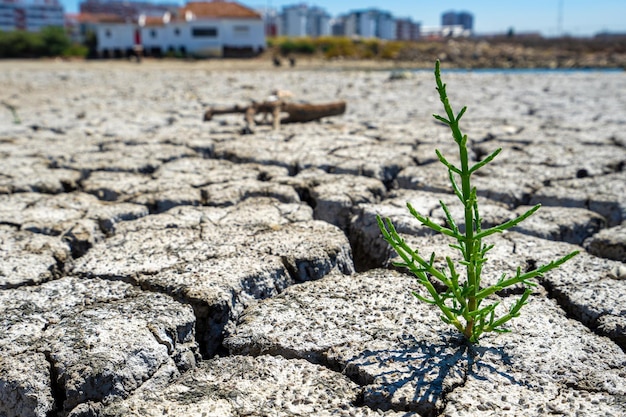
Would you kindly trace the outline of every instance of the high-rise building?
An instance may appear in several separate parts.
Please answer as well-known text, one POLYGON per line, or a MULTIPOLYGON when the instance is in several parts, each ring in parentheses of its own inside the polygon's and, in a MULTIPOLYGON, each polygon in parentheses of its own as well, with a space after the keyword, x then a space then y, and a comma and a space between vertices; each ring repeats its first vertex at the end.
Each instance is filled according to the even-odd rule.
POLYGON ((311 36, 315 37, 329 35, 330 33, 330 15, 323 9, 316 7, 310 7, 304 4, 285 6, 282 11, 281 18, 281 26, 279 32, 283 35, 296 37, 307 36, 311 36))
POLYGON ((446 26, 461 26, 464 30, 472 32, 473 30, 473 15, 470 13, 465 11, 457 12, 453 11, 449 11, 442 14, 441 19, 441 25, 445 27, 446 26))
POLYGON ((61 4, 56 0, 43 0, 39 1, 27 0, 0 0, 0 31, 24 30, 29 31, 38 31, 44 27, 53 26, 64 27, 64 10, 61 4))
POLYGON ((308 7, 304 4, 298 4, 300 5, 295 5, 283 7, 280 33, 287 36, 298 37, 306 36, 306 31, 307 13, 308 7))
POLYGON ((457 18, 458 24, 462 26, 465 30, 473 31, 473 19, 474 19, 472 14, 468 12, 462 12, 458 13, 457 18))
POLYGON ((179 6, 173 3, 150 3, 146 1, 103 0, 87 0, 79 4, 80 13, 91 14, 102 14, 115 15, 125 19, 137 19, 140 15, 151 16, 160 16, 169 11, 177 10, 179 6))
POLYGON ((403 19, 396 19, 396 39, 401 40, 416 40, 420 38, 421 24, 413 21, 409 18, 403 19))
POLYGON ((365 38, 377 37, 383 39, 396 39, 396 22, 391 13, 375 9, 368 9, 366 10, 352 11, 341 18, 343 22, 344 36, 359 36, 365 38))
POLYGON ((318 7, 309 8, 307 15, 307 24, 306 22, 307 30, 307 35, 315 37, 324 36, 330 35, 330 15, 324 10, 318 7))

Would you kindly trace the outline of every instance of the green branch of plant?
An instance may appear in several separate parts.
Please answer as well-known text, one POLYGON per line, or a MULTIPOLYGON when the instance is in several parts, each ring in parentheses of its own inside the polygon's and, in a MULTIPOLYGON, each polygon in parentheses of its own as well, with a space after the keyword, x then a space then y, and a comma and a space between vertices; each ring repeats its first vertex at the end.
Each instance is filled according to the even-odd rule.
POLYGON ((468 137, 462 133, 458 123, 468 108, 464 107, 455 115, 449 102, 445 84, 441 81, 440 64, 437 60, 435 67, 435 77, 437 88, 446 116, 432 115, 436 119, 449 127, 459 150, 460 167, 450 163, 437 149, 436 154, 440 161, 447 169, 453 191, 463 205, 465 232, 461 232, 447 206, 440 201, 448 226, 442 226, 420 214, 407 202, 407 209, 421 224, 437 232, 453 238, 457 243, 449 245, 460 252, 463 260, 457 265, 447 256, 444 268, 438 268, 435 264, 436 254, 432 254, 428 259, 423 257, 418 250, 410 248, 403 238, 398 234, 391 220, 377 216, 378 224, 384 238, 394 249, 402 260, 394 265, 406 268, 417 277, 418 282, 425 287, 431 298, 427 298, 412 292, 421 301, 438 306, 442 313, 441 318, 445 323, 452 325, 472 343, 476 343, 482 334, 488 332, 509 332, 503 325, 513 318, 519 316, 520 309, 526 304, 535 284, 532 280, 560 266, 576 255, 576 251, 523 274, 519 266, 514 276, 502 275, 496 284, 483 288, 480 283, 483 266, 487 260, 486 254, 495 246, 483 244, 483 239, 493 234, 503 232, 519 224, 537 211, 541 205, 536 205, 518 217, 499 225, 483 230, 478 206, 477 189, 471 185, 471 175, 492 161, 503 149, 498 149, 482 160, 470 166, 467 144, 468 137), (523 295, 513 303, 508 312, 499 317, 495 315, 499 302, 483 305, 487 297, 505 288, 519 284, 525 287, 523 295), (445 291, 439 293, 431 280, 439 281, 445 287, 445 291), (460 270, 465 269, 465 279, 461 280, 460 270))
POLYGON ((8 103, 4 101, 3 100, 0 104, 1 104, 11 112, 13 119, 13 123, 15 124, 19 124, 22 122, 21 121, 17 113, 17 107, 8 103))

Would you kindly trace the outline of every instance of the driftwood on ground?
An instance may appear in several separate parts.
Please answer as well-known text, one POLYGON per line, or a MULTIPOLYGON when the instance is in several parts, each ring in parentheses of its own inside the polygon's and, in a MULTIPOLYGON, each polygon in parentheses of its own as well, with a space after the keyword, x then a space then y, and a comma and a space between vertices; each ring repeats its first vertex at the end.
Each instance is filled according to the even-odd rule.
POLYGON ((331 116, 340 115, 346 112, 346 101, 340 101, 319 104, 297 103, 293 103, 279 99, 260 102, 255 102, 247 106, 236 105, 228 107, 214 107, 210 108, 205 112, 204 121, 210 121, 214 115, 241 113, 245 114, 245 119, 248 131, 252 131, 252 127, 256 124, 255 116, 263 113, 266 117, 271 114, 273 128, 278 129, 281 123, 299 123, 308 122, 331 116), (284 113, 288 114, 285 118, 280 116, 284 113))

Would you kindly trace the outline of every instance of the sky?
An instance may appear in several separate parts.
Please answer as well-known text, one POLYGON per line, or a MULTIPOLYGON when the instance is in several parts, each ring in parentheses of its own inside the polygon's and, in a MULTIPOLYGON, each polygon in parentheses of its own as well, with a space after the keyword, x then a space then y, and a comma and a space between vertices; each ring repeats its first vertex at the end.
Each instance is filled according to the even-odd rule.
MULTIPOLYGON (((414 21, 421 22, 422 26, 440 26, 440 15, 447 10, 468 11, 474 15, 474 29, 477 34, 506 33, 511 27, 516 33, 527 32, 540 32, 545 36, 555 36, 563 34, 575 36, 590 36, 598 32, 606 31, 626 33, 626 0, 525 0, 521 1, 475 0, 432 0, 428 1, 410 0, 313 0, 309 1, 295 0, 238 0, 243 4, 252 8, 272 7, 281 10, 283 6, 303 3, 324 9, 333 17, 354 10, 374 8, 391 12, 397 18, 411 17, 414 21)), ((80 0, 60 0, 67 13, 76 13, 80 0)), ((186 0, 147 0, 153 2, 162 2, 184 4, 186 0)))

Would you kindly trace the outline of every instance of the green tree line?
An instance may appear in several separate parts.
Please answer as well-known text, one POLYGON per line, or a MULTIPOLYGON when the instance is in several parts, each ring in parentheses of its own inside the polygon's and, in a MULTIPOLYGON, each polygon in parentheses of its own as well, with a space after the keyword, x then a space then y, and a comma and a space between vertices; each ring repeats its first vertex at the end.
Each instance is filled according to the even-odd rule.
POLYGON ((0 58, 27 58, 61 56, 85 56, 88 50, 84 46, 72 44, 63 27, 46 27, 37 32, 30 32, 19 30, 7 32, 0 31, 0 58))

